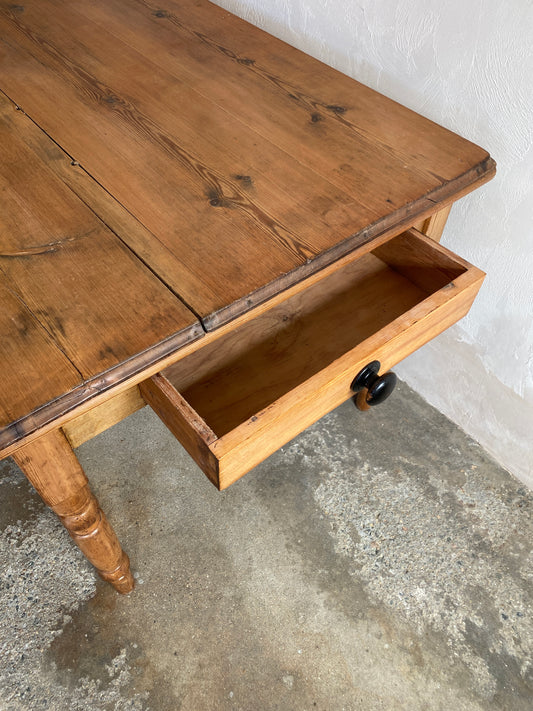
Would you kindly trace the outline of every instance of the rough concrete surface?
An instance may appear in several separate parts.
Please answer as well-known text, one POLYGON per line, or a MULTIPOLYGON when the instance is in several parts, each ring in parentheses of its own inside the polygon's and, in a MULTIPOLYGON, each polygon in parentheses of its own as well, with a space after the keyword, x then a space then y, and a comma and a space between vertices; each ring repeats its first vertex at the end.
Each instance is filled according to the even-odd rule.
POLYGON ((533 707, 533 609, 532 494, 493 462, 480 447, 402 384, 386 404, 362 415, 349 402, 327 416, 222 494, 217 492, 148 408, 79 448, 78 455, 133 564, 138 585, 132 595, 121 597, 99 579, 10 460, 0 462, 0 710, 108 711, 375 711, 379 710, 530 711, 533 707))

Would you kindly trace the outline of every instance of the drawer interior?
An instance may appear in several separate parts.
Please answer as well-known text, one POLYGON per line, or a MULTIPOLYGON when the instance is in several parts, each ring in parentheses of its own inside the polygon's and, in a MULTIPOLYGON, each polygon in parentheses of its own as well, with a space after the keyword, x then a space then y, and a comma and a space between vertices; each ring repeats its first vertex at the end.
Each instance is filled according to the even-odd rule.
POLYGON ((224 336, 198 350, 165 370, 163 374, 219 439, 269 406, 285 394, 293 390, 365 340, 467 271, 466 263, 412 231, 402 234, 308 287, 224 336))

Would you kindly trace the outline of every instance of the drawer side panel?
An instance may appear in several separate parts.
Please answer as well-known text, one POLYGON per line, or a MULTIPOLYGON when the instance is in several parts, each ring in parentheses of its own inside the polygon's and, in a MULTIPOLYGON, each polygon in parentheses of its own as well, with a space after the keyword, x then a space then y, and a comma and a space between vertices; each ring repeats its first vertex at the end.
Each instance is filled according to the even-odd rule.
POLYGON ((165 378, 162 374, 158 374, 140 384, 140 390, 144 399, 198 464, 215 486, 219 489, 218 461, 209 448, 210 443, 216 440, 216 436, 212 432, 198 415, 165 378))

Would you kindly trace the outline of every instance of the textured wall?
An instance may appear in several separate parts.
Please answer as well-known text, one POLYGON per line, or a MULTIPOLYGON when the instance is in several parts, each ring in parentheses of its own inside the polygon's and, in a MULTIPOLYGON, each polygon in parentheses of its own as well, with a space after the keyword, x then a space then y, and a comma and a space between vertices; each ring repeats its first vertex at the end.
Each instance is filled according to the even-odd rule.
POLYGON ((442 242, 489 273, 479 297, 467 318, 397 367, 397 372, 426 398, 487 448, 502 464, 533 488, 533 3, 529 0, 447 0, 283 0, 216 0, 222 6, 310 54, 488 149, 499 165, 495 180, 454 205, 442 242))

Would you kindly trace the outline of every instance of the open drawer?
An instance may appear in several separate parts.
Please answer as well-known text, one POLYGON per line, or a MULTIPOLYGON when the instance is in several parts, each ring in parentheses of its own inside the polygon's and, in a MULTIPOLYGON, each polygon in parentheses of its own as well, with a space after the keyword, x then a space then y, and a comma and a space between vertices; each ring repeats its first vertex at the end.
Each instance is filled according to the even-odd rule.
POLYGON ((484 274, 413 228, 321 278, 302 283, 300 291, 189 355, 141 385, 142 395, 218 488, 225 488, 299 433, 352 395, 350 386, 358 371, 372 360, 381 360, 383 372, 451 325, 466 314, 484 278, 484 274))

